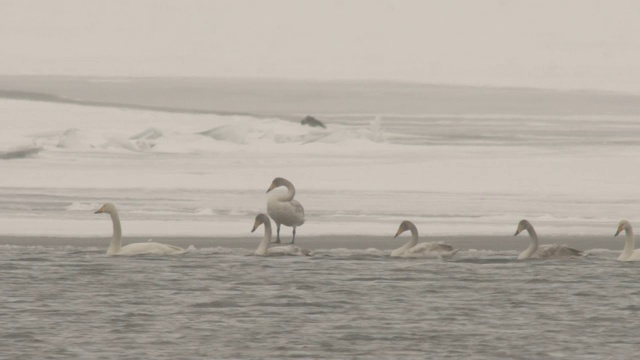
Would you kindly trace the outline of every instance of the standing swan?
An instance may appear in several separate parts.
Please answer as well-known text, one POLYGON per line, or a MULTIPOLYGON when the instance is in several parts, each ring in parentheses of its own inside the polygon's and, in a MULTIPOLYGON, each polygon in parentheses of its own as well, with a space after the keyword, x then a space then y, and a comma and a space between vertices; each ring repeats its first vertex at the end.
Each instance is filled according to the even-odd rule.
POLYGON ((296 227, 301 226, 304 222, 304 209, 300 203, 293 199, 295 195, 295 187, 291 182, 283 178, 275 178, 266 193, 268 193, 277 187, 284 186, 288 189, 286 194, 274 194, 267 199, 267 212, 277 225, 277 236, 276 243, 280 243, 280 228, 281 224, 286 226, 293 227, 293 235, 291 243, 294 244, 296 232, 296 227))
POLYGON ((309 256, 311 251, 294 245, 281 246, 270 248, 269 245, 271 241, 272 231, 271 223, 268 216, 264 214, 258 214, 255 219, 254 225, 251 232, 254 232, 260 225, 264 224, 265 231, 264 236, 258 247, 254 253, 254 255, 262 256, 275 255, 288 255, 309 256))
POLYGON ((526 220, 521 220, 514 235, 516 236, 525 229, 529 233, 531 241, 529 247, 519 254, 517 258, 519 260, 531 258, 538 258, 542 259, 547 258, 563 258, 579 256, 583 256, 582 252, 564 245, 550 244, 539 246, 537 235, 532 225, 526 220))
POLYGON ((456 254, 460 249, 455 249, 450 245, 442 243, 433 243, 427 242, 418 244, 418 231, 415 225, 410 221, 405 220, 400 225, 394 238, 396 238, 405 231, 409 230, 412 236, 411 240, 401 247, 392 251, 391 256, 394 257, 432 257, 443 258, 441 257, 449 258, 456 254))
POLYGON ((617 260, 620 261, 640 261, 640 249, 635 249, 635 243, 633 229, 629 221, 625 220, 621 220, 618 225, 617 231, 614 236, 616 236, 624 230, 626 235, 626 240, 624 249, 620 255, 617 260))
POLYGON ((111 203, 105 203, 99 210, 95 211, 95 214, 106 213, 110 214, 113 224, 113 237, 109 248, 106 253, 108 256, 121 255, 126 256, 148 254, 160 255, 161 254, 181 254, 185 252, 185 250, 179 247, 152 242, 140 243, 133 243, 122 247, 122 231, 119 216, 116 207, 111 203))

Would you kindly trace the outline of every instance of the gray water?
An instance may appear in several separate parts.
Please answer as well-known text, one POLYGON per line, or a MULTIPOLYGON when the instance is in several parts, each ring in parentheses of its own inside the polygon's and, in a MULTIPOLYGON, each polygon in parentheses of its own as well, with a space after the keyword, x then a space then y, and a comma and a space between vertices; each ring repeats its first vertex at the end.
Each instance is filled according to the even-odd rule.
POLYGON ((182 256, 105 257, 104 248, 80 246, 30 246, 2 245, 0 253, 0 320, 4 326, 0 338, 0 357, 10 359, 59 358, 152 358, 156 359, 203 358, 510 358, 529 359, 560 358, 581 359, 632 358, 640 345, 637 334, 640 293, 637 284, 639 264, 615 262, 617 251, 593 250, 586 259, 514 261, 517 251, 462 251, 455 260, 391 259, 386 251, 365 248, 320 250, 311 257, 253 257, 249 249, 216 247, 196 249, 182 256))

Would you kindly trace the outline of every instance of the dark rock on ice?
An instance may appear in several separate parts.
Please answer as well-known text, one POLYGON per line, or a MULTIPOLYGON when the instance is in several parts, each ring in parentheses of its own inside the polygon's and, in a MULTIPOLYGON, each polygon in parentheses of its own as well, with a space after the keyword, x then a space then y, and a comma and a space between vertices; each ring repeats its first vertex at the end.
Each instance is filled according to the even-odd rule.
POLYGON ((15 148, 7 151, 0 151, 0 159, 17 159, 31 157, 36 155, 43 150, 41 147, 33 146, 26 146, 22 147, 15 148))
POLYGON ((301 120, 301 124, 303 125, 307 125, 313 127, 319 127, 326 128, 326 126, 320 121, 311 116, 306 116, 305 118, 301 120))

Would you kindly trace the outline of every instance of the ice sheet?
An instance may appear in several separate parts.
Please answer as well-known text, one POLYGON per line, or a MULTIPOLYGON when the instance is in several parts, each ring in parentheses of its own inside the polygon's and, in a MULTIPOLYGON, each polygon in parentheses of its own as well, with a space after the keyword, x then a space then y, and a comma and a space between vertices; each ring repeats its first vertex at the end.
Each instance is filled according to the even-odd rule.
POLYGON ((640 148, 635 142, 640 129, 627 115, 586 117, 583 122, 579 116, 455 115, 404 116, 361 114, 358 120, 346 115, 332 117, 327 130, 301 126, 296 122, 275 117, 227 116, 211 114, 172 113, 16 100, 0 100, 3 130, 0 136, 0 152, 8 153, 14 149, 39 149, 28 157, 0 159, 0 235, 88 236, 109 235, 109 219, 92 213, 101 203, 109 201, 119 206, 126 236, 246 236, 256 213, 266 211, 266 190, 274 176, 289 178, 297 187, 297 199, 305 206, 307 221, 299 230, 298 235, 393 235, 399 223, 406 218, 415 222, 423 235, 501 235, 513 233, 520 218, 528 218, 542 234, 600 234, 611 237, 619 218, 638 219, 637 160, 640 148))

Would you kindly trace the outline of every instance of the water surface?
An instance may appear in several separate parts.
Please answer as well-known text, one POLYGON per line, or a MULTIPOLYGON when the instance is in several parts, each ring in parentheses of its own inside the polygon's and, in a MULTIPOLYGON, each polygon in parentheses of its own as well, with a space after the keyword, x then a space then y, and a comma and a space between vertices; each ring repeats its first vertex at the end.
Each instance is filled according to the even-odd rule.
POLYGON ((631 358, 638 345, 636 330, 640 299, 637 283, 638 264, 615 262, 617 251, 593 250, 588 258, 559 261, 514 261, 517 251, 463 251, 453 261, 388 258, 388 251, 370 248, 317 250, 314 256, 265 258, 249 256, 251 249, 218 247, 195 249, 183 256, 105 257, 103 247, 71 246, 28 246, 2 245, 0 256, 0 314, 4 330, 0 338, 5 358, 245 358, 520 358, 525 359, 558 358, 584 359, 631 358))

